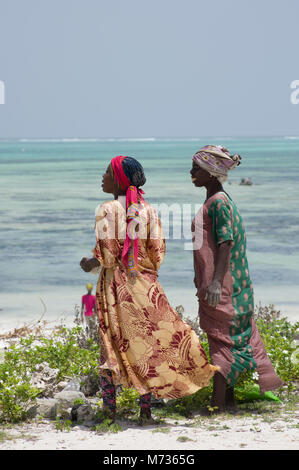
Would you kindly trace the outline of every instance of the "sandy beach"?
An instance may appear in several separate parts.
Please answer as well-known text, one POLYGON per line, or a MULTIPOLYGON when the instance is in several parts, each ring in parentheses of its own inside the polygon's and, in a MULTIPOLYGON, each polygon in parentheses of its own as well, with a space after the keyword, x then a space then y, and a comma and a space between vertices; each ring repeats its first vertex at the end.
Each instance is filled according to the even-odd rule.
POLYGON ((83 426, 76 426, 69 431, 60 431, 56 429, 54 423, 46 420, 39 422, 25 423, 16 425, 9 429, 0 426, 0 436, 4 431, 7 437, 0 444, 0 450, 124 450, 238 450, 242 449, 251 450, 299 450, 299 433, 298 424, 299 412, 288 411, 283 407, 276 406, 277 410, 273 412, 273 405, 268 411, 256 412, 250 416, 235 417, 226 415, 211 418, 193 417, 192 419, 176 421, 167 419, 163 425, 151 426, 143 428, 125 421, 118 421, 123 428, 123 432, 100 434, 83 426))

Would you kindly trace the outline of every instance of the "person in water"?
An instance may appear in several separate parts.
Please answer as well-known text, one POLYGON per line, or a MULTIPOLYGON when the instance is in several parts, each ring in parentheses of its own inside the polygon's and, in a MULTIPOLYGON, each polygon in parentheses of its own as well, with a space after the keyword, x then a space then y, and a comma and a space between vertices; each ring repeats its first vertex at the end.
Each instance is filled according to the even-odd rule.
POLYGON ((82 296, 81 309, 81 320, 82 324, 86 323, 86 328, 88 333, 90 333, 95 323, 96 308, 95 303, 95 297, 96 296, 92 295, 93 285, 90 283, 86 284, 87 294, 82 296))
POLYGON ((283 383, 276 374, 267 354, 253 318, 254 308, 253 284, 250 277, 246 252, 246 237, 244 224, 240 213, 234 201, 224 190, 222 184, 227 178, 228 172, 240 164, 241 156, 231 155, 225 147, 207 145, 194 154, 191 171, 192 182, 197 188, 206 188, 206 200, 192 222, 194 242, 194 257, 195 283, 199 304, 200 327, 207 333, 212 364, 220 366, 220 371, 215 374, 213 379, 214 383, 211 406, 219 411, 234 408, 234 387, 242 373, 251 370, 256 370, 261 393, 280 387, 283 383), (197 243, 201 239, 201 246, 197 243))
POLYGON ((114 195, 114 199, 101 204, 96 211, 96 243, 92 259, 83 258, 79 264, 86 273, 101 265, 101 270, 96 290, 96 306, 99 324, 99 331, 101 354, 100 362, 101 384, 104 411, 114 421, 116 412, 115 389, 117 385, 136 389, 140 396, 140 424, 153 422, 151 415, 151 393, 156 399, 167 398, 178 398, 194 393, 203 387, 208 386, 213 375, 219 368, 210 364, 197 336, 191 328, 170 305, 158 280, 158 271, 163 260, 165 252, 165 242, 160 220, 155 210, 143 197, 144 193, 141 187, 146 181, 142 165, 132 157, 118 156, 113 158, 103 176, 102 185, 103 192, 114 195))

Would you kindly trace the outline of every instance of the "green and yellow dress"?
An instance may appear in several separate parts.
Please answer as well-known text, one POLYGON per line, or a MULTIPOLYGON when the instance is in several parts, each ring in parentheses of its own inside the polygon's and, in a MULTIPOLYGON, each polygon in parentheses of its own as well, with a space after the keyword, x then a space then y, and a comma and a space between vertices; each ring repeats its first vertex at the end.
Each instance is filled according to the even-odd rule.
POLYGON ((250 370, 257 370, 259 377, 258 381, 262 393, 280 387, 283 383, 275 372, 267 354, 253 318, 254 308, 254 298, 252 282, 250 278, 246 253, 246 236, 242 218, 236 205, 230 197, 225 192, 218 192, 208 199, 194 218, 192 227, 197 243, 194 247, 194 259, 195 281, 198 292, 200 324, 202 329, 207 333, 208 337, 211 358, 214 365, 220 366, 222 374, 229 385, 233 386, 243 372, 250 370), (220 302, 215 308, 210 306, 205 299, 206 290, 213 279, 217 256, 217 247, 223 242, 231 239, 232 243, 229 264, 222 283, 222 293, 220 302))

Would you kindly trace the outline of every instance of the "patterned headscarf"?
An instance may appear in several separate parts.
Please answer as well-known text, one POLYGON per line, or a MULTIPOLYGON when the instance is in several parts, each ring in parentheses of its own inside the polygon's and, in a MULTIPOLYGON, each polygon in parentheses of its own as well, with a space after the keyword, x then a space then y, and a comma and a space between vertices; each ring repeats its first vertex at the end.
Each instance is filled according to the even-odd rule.
POLYGON ((240 164, 241 156, 237 154, 233 155, 230 155, 228 149, 222 146, 206 145, 199 150, 193 157, 192 159, 195 163, 208 172, 213 176, 217 177, 220 182, 226 181, 228 173, 228 170, 233 170, 236 166, 240 164))
POLYGON ((142 195, 144 191, 138 187, 143 185, 146 181, 141 164, 136 160, 130 157, 122 156, 117 156, 110 161, 114 176, 120 188, 126 192, 127 228, 125 240, 122 253, 122 259, 125 266, 127 267, 130 278, 135 278, 138 270, 138 236, 135 231, 136 227, 139 222, 139 213, 138 202, 144 202, 142 195))

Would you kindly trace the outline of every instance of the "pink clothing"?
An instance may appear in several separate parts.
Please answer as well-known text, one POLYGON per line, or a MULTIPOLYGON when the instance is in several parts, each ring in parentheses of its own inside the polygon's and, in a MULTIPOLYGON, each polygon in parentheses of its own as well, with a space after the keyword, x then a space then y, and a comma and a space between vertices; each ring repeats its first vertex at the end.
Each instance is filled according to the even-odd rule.
POLYGON ((82 305, 85 305, 85 316, 91 316, 94 314, 93 309, 95 305, 95 297, 96 296, 87 294, 83 296, 82 297, 82 305))
POLYGON ((111 163, 115 177, 121 188, 126 191, 126 200, 127 220, 128 226, 122 252, 122 259, 125 265, 128 269, 129 276, 135 278, 137 274, 138 256, 138 237, 135 233, 135 226, 133 222, 137 224, 139 223, 139 213, 138 202, 144 202, 142 195, 144 192, 142 189, 131 184, 122 167, 122 162, 127 156, 117 156, 111 160, 111 163), (131 229, 133 229, 133 234, 131 229))

